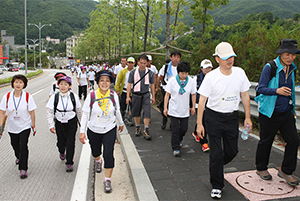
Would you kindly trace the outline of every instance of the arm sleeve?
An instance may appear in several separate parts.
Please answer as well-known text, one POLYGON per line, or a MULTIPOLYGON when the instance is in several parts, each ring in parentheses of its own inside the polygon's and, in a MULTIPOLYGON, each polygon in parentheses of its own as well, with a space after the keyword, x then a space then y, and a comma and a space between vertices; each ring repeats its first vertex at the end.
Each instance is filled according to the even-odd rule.
POLYGON ((277 88, 268 88, 268 86, 270 79, 271 68, 267 63, 263 69, 261 74, 258 86, 258 91, 260 94, 269 95, 277 95, 276 92, 277 88))
POLYGON ((114 94, 114 98, 116 103, 116 109, 115 107, 116 111, 116 117, 118 121, 120 124, 119 126, 123 126, 124 124, 120 110, 120 106, 119 101, 117 94, 114 94))
POLYGON ((48 125, 49 129, 54 128, 54 110, 52 109, 47 108, 47 117, 48 125))
POLYGON ((89 116, 88 112, 83 112, 81 119, 80 125, 81 123, 80 133, 85 133, 87 121, 88 121, 88 116, 89 116))

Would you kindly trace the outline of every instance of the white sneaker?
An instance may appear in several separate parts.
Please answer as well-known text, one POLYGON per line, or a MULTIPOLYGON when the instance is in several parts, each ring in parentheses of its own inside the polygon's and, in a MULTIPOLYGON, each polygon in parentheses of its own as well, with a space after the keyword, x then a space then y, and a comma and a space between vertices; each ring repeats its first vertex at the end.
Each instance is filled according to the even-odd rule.
POLYGON ((222 194, 222 191, 218 189, 212 189, 211 193, 211 197, 213 198, 217 198, 220 199, 222 194))

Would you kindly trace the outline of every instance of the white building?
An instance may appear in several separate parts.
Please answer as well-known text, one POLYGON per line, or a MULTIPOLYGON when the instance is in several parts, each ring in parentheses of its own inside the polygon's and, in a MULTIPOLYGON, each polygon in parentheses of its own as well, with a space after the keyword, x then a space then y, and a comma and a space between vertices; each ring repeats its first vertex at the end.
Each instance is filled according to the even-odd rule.
POLYGON ((77 43, 79 38, 81 38, 79 37, 84 35, 82 34, 81 33, 78 37, 78 35, 74 35, 66 39, 66 56, 69 57, 75 57, 74 53, 72 52, 72 48, 76 46, 77 43))
POLYGON ((52 42, 52 44, 59 44, 60 43, 60 39, 54 39, 49 37, 51 36, 46 36, 46 41, 48 42, 52 42))

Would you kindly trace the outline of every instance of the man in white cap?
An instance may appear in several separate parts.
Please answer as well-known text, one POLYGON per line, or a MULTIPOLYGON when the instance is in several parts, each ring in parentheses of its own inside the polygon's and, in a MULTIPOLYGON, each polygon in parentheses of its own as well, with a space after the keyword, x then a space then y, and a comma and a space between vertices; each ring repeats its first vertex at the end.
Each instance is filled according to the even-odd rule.
MULTIPOLYGON (((197 73, 197 90, 199 89, 207 73, 211 72, 213 66, 211 61, 207 59, 203 59, 205 60, 202 60, 200 65, 201 71, 198 75, 197 73)), ((194 132, 192 134, 196 142, 200 142, 202 151, 204 152, 208 152, 210 149, 208 145, 207 135, 206 131, 204 137, 201 139, 197 134, 197 125, 196 123, 194 132)), ((200 94, 198 93, 196 93, 196 108, 198 108, 198 104, 200 96, 200 94)), ((205 129, 204 121, 205 123, 205 114, 203 114, 203 123, 205 129)))
POLYGON ((212 185, 211 197, 220 199, 222 194, 222 189, 224 186, 224 175, 223 166, 233 160, 233 158, 237 155, 238 151, 239 121, 239 116, 238 112, 240 100, 241 98, 245 113, 244 127, 245 129, 248 123, 250 133, 252 129, 252 124, 250 116, 250 99, 248 91, 251 85, 243 69, 242 68, 233 66, 236 55, 233 50, 232 46, 227 42, 222 42, 215 47, 215 60, 219 63, 219 67, 207 74, 198 91, 200 98, 198 105, 197 128, 197 133, 201 139, 203 138, 206 130, 210 141, 210 154, 209 161, 210 181, 212 185), (204 129, 202 121, 203 117, 204 107, 205 107, 206 128, 204 129), (207 98, 208 99, 207 106, 206 104, 207 98))
POLYGON ((158 71, 156 67, 157 66, 152 65, 152 57, 151 55, 147 55, 149 61, 148 62, 146 67, 154 73, 155 77, 155 87, 156 87, 155 91, 157 92, 159 88, 158 77, 158 71))

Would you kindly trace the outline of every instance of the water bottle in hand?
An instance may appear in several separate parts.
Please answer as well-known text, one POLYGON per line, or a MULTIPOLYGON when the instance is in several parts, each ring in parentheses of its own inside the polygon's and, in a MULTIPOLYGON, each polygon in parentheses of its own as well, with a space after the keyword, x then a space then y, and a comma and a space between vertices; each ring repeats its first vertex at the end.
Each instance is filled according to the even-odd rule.
POLYGON ((241 136, 241 137, 243 140, 247 140, 249 136, 249 126, 247 123, 246 128, 247 129, 243 129, 241 136))

